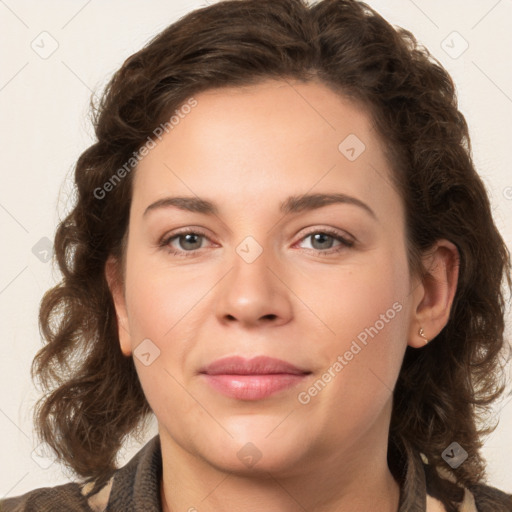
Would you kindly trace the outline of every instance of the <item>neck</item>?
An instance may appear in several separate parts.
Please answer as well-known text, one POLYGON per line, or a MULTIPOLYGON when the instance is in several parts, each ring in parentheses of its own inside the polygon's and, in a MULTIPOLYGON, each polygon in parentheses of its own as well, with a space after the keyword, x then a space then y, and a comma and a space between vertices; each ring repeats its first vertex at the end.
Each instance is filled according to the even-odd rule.
POLYGON ((174 512, 180 510, 191 512, 203 512, 242 510, 246 512, 259 512, 263 510, 278 510, 282 512, 303 512, 307 510, 313 512, 366 512, 375 510, 375 504, 379 503, 379 512, 397 512, 399 507, 400 489, 389 470, 381 481, 373 484, 364 476, 365 490, 347 490, 335 499, 326 499, 318 500, 318 496, 324 496, 322 488, 314 488, 306 483, 306 489, 298 489, 299 484, 285 483, 269 476, 268 482, 242 482, 235 479, 228 484, 229 475, 223 477, 213 486, 205 486, 199 490, 188 489, 192 492, 178 492, 178 488, 183 490, 182 481, 166 487, 162 479, 161 488, 162 512, 174 512), (315 500, 308 500, 305 494, 315 496, 315 500))
POLYGON ((225 470, 183 449, 164 429, 160 429, 163 469, 161 488, 162 512, 186 511, 191 512, 225 512, 236 510, 247 512, 259 512, 264 509, 282 512, 366 512, 375 510, 375 504, 379 503, 379 512, 398 512, 400 489, 387 465, 387 442, 388 430, 376 425, 348 449, 330 453, 315 460, 310 456, 304 456, 304 460, 283 472, 262 470, 246 474, 225 470))

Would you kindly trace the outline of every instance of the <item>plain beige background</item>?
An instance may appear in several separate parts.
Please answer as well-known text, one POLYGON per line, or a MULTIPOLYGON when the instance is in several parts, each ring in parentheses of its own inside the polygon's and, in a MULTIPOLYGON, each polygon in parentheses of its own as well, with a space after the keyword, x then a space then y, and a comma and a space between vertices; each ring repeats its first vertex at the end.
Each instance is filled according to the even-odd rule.
MULTIPOLYGON (((38 304, 43 294, 59 277, 47 260, 57 222, 68 210, 72 195, 71 170, 78 156, 93 140, 93 132, 88 119, 89 98, 92 91, 98 92, 121 63, 161 30, 186 13, 210 2, 198 0, 107 1, 95 0, 57 0, 36 1, 0 0, 1 45, 0 96, 2 158, 0 196, 1 255, 0 276, 1 343, 0 400, 0 497, 17 495, 38 487, 57 485, 71 479, 59 465, 42 456, 33 432, 31 409, 38 395, 30 380, 29 369, 32 358, 41 344, 37 322, 38 304)), ((469 123, 475 161, 491 196, 496 221, 510 248, 512 244, 512 175, 511 171, 512 59, 512 2, 508 0, 368 0, 391 23, 408 28, 452 74, 458 89, 460 106, 469 123)), ((512 493, 512 473, 509 466, 512 453, 512 401, 509 395, 496 407, 501 419, 497 430, 485 441, 484 454, 488 460, 489 483, 512 493)), ((120 463, 126 462, 141 446, 130 442, 120 456, 120 463)), ((157 433, 154 422, 147 439, 157 433)), ((510 312, 507 330, 510 338, 510 312)))

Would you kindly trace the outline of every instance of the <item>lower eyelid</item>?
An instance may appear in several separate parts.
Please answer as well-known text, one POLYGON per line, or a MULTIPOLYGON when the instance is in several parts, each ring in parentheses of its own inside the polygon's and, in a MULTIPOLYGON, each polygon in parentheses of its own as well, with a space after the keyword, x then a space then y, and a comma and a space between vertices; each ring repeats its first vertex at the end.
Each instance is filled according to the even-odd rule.
MULTIPOLYGON (((330 230, 322 230, 320 229, 303 235, 294 245, 296 245, 310 237, 316 234, 322 233, 327 235, 341 243, 337 246, 324 250, 306 248, 306 250, 313 251, 319 254, 331 254, 343 249, 351 248, 355 244, 352 240, 337 233, 330 232, 330 230)), ((187 251, 183 249, 175 249, 170 243, 182 236, 186 236, 188 234, 193 234, 197 235, 213 244, 215 244, 208 235, 199 231, 186 231, 184 232, 176 233, 162 239, 159 245, 168 249, 173 255, 194 255, 207 247, 202 247, 198 249, 187 251)))

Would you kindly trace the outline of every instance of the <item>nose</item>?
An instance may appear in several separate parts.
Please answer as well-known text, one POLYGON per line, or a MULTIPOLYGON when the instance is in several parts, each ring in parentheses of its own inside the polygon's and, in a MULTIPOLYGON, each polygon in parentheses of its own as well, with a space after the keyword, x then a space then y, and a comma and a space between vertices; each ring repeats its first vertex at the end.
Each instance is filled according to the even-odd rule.
POLYGON ((237 254, 233 259, 233 266, 217 288, 216 314, 219 321, 224 324, 237 323, 245 327, 251 327, 269 325, 276 326, 285 324, 290 321, 292 314, 291 292, 286 283, 287 279, 284 271, 274 258, 269 257, 270 249, 265 249, 254 261, 249 262, 237 254))

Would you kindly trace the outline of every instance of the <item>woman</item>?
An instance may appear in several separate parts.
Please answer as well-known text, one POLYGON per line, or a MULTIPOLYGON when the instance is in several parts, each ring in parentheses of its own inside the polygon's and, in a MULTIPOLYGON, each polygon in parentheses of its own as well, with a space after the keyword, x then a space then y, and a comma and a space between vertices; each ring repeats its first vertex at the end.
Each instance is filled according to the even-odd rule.
POLYGON ((488 197, 471 159, 467 125, 457 106, 452 79, 405 30, 396 30, 364 3, 345 0, 324 0, 311 6, 300 0, 241 0, 223 2, 189 14, 164 31, 124 63, 106 89, 95 118, 97 142, 83 153, 76 164, 77 204, 58 229, 54 247, 64 280, 41 301, 40 322, 48 343, 35 357, 33 371, 48 391, 36 408, 37 433, 82 480, 4 500, 2 510, 281 511, 512 511, 511 496, 486 484, 480 419, 503 390, 499 359, 503 346, 505 296, 501 284, 511 286, 509 253, 492 219, 488 197), (153 412, 158 422, 158 433, 124 468, 116 468, 116 456, 126 437, 141 427, 153 412))

